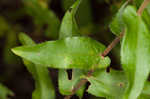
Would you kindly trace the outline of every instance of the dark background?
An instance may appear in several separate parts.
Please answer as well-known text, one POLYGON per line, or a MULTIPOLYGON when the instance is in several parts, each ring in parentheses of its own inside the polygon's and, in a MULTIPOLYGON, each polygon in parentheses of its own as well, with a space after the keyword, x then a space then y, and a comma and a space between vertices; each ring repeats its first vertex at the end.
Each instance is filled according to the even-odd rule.
MULTIPOLYGON (((11 53, 10 49, 19 45, 21 44, 18 41, 17 35, 21 32, 24 32, 28 34, 32 39, 38 43, 50 40, 57 39, 50 36, 46 36, 44 33, 47 27, 48 27, 47 23, 45 23, 41 26, 40 24, 35 24, 35 19, 34 15, 28 13, 25 9, 27 5, 25 4, 23 0, 0 0, 0 82, 2 83, 12 90, 15 94, 16 95, 10 98, 11 99, 31 99, 32 93, 34 89, 34 81, 31 74, 27 71, 26 67, 23 64, 20 58, 16 56, 11 53)), ((109 25, 112 19, 122 3, 122 1, 120 0, 82 0, 87 2, 89 3, 82 4, 82 2, 76 17, 76 19, 82 34, 93 38, 106 45, 107 47, 115 37, 116 36, 112 34, 109 29, 109 25)), ((47 6, 49 10, 54 12, 55 14, 59 19, 61 21, 66 10, 75 0, 44 0, 39 0, 39 2, 46 2, 47 6), (62 3, 66 1, 71 1, 65 4, 62 3)), ((120 44, 118 44, 111 52, 109 55, 112 60, 111 67, 112 67, 116 69, 120 69, 120 53, 119 55, 120 44)), ((57 79, 57 69, 49 69, 50 71, 50 75, 54 84, 56 89, 57 99, 63 99, 63 96, 61 96, 58 90, 57 79)), ((85 93, 83 99, 94 99, 94 96, 85 93)), ((73 99, 78 99, 75 95, 73 99)), ((47 18, 47 21, 51 21, 45 16, 44 17, 47 18)), ((33 9, 29 9, 27 10, 31 10, 33 9)))

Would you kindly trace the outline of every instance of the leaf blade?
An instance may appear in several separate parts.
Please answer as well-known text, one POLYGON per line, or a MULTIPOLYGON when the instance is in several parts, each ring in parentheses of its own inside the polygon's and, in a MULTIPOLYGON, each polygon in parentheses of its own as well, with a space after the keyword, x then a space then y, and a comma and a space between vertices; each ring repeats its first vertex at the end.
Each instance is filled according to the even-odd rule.
POLYGON ((129 83, 128 87, 124 96, 125 99, 136 99, 140 94, 144 86, 144 84, 148 76, 149 72, 149 52, 149 48, 150 44, 148 43, 149 41, 149 31, 142 19, 143 18, 139 17, 136 13, 136 10, 132 7, 130 6, 126 8, 126 9, 124 12, 123 19, 126 25, 126 32, 124 37, 123 40, 121 48, 121 61, 124 69, 128 78, 129 83))
POLYGON ((127 84, 126 78, 123 72, 122 71, 118 71, 114 70, 111 69, 109 73, 107 72, 105 71, 107 70, 98 70, 95 72, 94 73, 92 77, 87 77, 87 78, 90 82, 91 84, 89 88, 88 87, 88 92, 98 97, 104 97, 108 99, 121 99, 122 96, 124 92, 125 86, 126 88, 126 82, 127 84))
MULTIPOLYGON (((84 77, 87 78, 90 83, 90 85, 87 91, 91 94, 98 97, 103 97, 109 99, 123 99, 123 96, 127 86, 128 86, 128 83, 126 75, 124 71, 114 70, 115 69, 110 69, 110 72, 106 72, 106 70, 96 70, 93 75, 92 77, 84 77)), ((141 94, 139 95, 141 96, 137 98, 139 99, 149 99, 150 97, 149 93, 150 87, 150 82, 147 81, 145 84, 144 89, 143 89, 141 94)))
POLYGON ((110 59, 108 57, 103 59, 105 60, 103 61, 109 62, 109 63, 106 63, 105 66, 100 66, 103 64, 96 64, 101 60, 102 60, 98 54, 104 52, 105 46, 99 43, 98 42, 87 37, 68 37, 68 38, 60 40, 54 41, 50 41, 33 46, 25 46, 12 49, 13 52, 18 55, 24 58, 33 62, 34 63, 39 64, 50 67, 57 68, 73 68, 88 69, 97 67, 93 65, 97 65, 98 68, 105 67, 106 67, 110 64, 110 59), (49 61, 50 60, 52 61, 49 61))
POLYGON ((75 15, 78 8, 80 4, 81 0, 77 0, 72 6, 73 7, 69 7, 71 8, 66 12, 64 17, 63 18, 60 29, 59 34, 59 39, 65 38, 68 37, 76 36, 80 36, 80 34, 77 24, 75 20, 75 15))

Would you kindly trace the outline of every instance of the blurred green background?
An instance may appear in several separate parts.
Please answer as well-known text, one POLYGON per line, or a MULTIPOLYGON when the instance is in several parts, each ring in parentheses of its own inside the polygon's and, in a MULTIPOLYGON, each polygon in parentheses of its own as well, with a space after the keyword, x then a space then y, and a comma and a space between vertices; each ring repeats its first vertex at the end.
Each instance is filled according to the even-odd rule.
MULTIPOLYGON (((18 37, 17 37, 20 32, 24 32, 30 36, 36 43, 40 43, 49 40, 53 40, 57 39, 59 31, 60 24, 64 14, 67 9, 72 5, 75 0, 0 0, 0 82, 7 86, 7 87, 13 91, 15 95, 9 99, 31 99, 32 95, 32 91, 33 91, 35 87, 34 85, 34 81, 31 75, 23 64, 20 58, 14 55, 10 50, 12 48, 21 44, 18 41, 18 37)), ((83 0, 80 6, 76 16, 76 20, 79 26, 81 33, 86 36, 89 36, 101 42, 107 46, 115 37, 109 30, 109 25, 111 21, 120 7, 124 0, 83 0)), ((118 44, 112 51, 109 55, 112 60, 111 67, 118 69, 120 69, 120 44, 118 44)), ((63 99, 63 96, 59 94, 58 88, 57 79, 57 69, 50 69, 50 75, 55 86, 57 97, 57 99, 63 99)), ((85 92, 83 99, 99 99, 85 92)), ((78 99, 75 95, 72 99, 78 99)))

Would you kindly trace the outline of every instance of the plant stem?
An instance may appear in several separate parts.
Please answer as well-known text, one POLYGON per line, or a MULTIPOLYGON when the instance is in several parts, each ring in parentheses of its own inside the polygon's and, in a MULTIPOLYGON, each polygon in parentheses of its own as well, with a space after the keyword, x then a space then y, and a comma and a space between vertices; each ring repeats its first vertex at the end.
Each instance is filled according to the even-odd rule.
POLYGON ((147 6, 149 4, 150 0, 144 0, 144 1, 141 5, 137 12, 137 13, 140 17, 142 13, 147 6))
POLYGON ((101 56, 105 57, 115 46, 119 41, 120 43, 120 39, 124 36, 125 31, 123 29, 123 33, 122 31, 119 36, 114 39, 108 46, 101 55, 101 56))
MULTIPOLYGON (((117 45, 119 41, 120 43, 120 39, 124 36, 125 32, 125 30, 123 30, 118 37, 115 38, 108 46, 104 51, 102 54, 100 54, 101 57, 105 57, 116 45, 116 43, 117 45)), ((86 79, 81 79, 79 83, 73 88, 72 93, 71 95, 65 97, 64 99, 70 99, 76 92, 79 88, 88 82, 88 80, 86 79)), ((137 13, 140 17, 142 13, 147 6, 150 2, 150 0, 144 0, 137 12, 137 13)), ((94 71, 95 70, 90 70, 87 74, 88 77, 92 76, 92 74, 94 71)))

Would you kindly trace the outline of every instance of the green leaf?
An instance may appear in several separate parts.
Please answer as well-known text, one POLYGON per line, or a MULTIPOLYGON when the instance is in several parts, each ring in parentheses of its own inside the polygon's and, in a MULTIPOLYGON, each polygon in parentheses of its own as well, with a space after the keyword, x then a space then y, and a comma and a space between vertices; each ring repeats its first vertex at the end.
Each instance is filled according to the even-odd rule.
POLYGON ((124 37, 123 40, 121 48, 121 61, 126 74, 128 78, 129 83, 128 87, 124 96, 124 99, 137 99, 141 92, 144 86, 144 84, 148 77, 150 69, 150 48, 150 33, 148 29, 148 28, 144 22, 141 17, 136 14, 136 10, 132 6, 128 6, 125 10, 123 14, 123 19, 125 23, 126 27, 126 32, 124 37))
POLYGON ((121 32, 122 32, 124 28, 124 23, 122 17, 122 13, 123 15, 124 10, 128 4, 130 2, 127 2, 129 1, 125 2, 119 10, 114 18, 111 23, 109 27, 112 32, 113 33, 118 36, 118 34, 119 36, 121 32))
MULTIPOLYGON (((122 71, 118 71, 116 70, 110 69, 110 72, 106 72, 106 70, 96 70, 91 77, 84 77, 87 78, 89 80, 91 85, 89 87, 87 91, 91 94, 98 97, 105 97, 107 99, 122 99, 125 91, 128 84, 127 78, 125 74, 126 73, 122 71)), ((150 92, 150 82, 146 82, 143 90, 139 98, 137 99, 150 99, 149 90, 150 92)), ((128 99, 127 97, 126 99, 128 99)))
MULTIPOLYGON (((94 26, 93 21, 92 15, 91 2, 90 0, 80 0, 81 2, 79 7, 77 11, 75 16, 74 16, 76 19, 76 21, 78 24, 79 25, 81 34, 86 35, 91 34, 89 33, 93 33, 94 29, 95 31, 96 26, 94 26)), ((75 0, 62 0, 62 5, 64 9, 65 6, 65 11, 69 9, 69 7, 73 4, 75 0)))
POLYGON ((34 41, 28 36, 24 33, 20 33, 19 36, 19 40, 22 44, 23 45, 36 45, 34 41))
POLYGON ((8 99, 8 96, 13 96, 14 95, 12 91, 0 83, 0 99, 8 99))
POLYGON ((79 5, 81 1, 82 0, 77 0, 70 9, 66 12, 61 24, 61 26, 59 34, 59 39, 60 39, 73 36, 79 36, 80 34, 78 27, 75 20, 75 15, 79 5))
MULTIPOLYGON (((23 61, 25 65, 30 72, 33 76, 35 80, 36 89, 34 91, 32 95, 32 99, 55 99, 55 90, 53 86, 52 82, 50 78, 48 69, 45 67, 40 65, 34 64, 24 59, 23 60, 23 61)), ((32 46, 30 45, 35 45, 34 41, 32 41, 32 39, 25 34, 24 33, 20 33, 19 37, 20 41, 23 45, 27 45, 32 46)))
POLYGON ((46 26, 47 24, 47 27, 45 31, 44 31, 46 36, 49 37, 54 38, 52 39, 56 39, 58 36, 60 21, 59 20, 53 11, 49 9, 48 8, 45 3, 44 5, 41 0, 41 2, 38 0, 23 0, 25 5, 25 10, 27 13, 28 14, 33 17, 33 20, 36 25, 37 25, 37 29, 39 29, 39 30, 43 28, 45 24, 46 26))
POLYGON ((26 46, 18 47, 11 50, 15 53, 15 54, 32 62, 46 67, 61 68, 66 68, 64 69, 73 68, 87 69, 96 68, 103 68, 107 67, 110 63, 110 59, 107 57, 106 57, 103 59, 98 55, 103 52, 105 48, 105 46, 96 41, 91 39, 87 37, 69 37, 67 38, 55 41, 50 41, 35 45, 36 46, 26 46), (105 65, 102 65, 103 64, 105 65))
POLYGON ((109 73, 107 72, 105 71, 107 70, 97 70, 92 74, 94 75, 90 77, 86 77, 90 82, 91 84, 88 89, 88 92, 98 97, 105 97, 107 99, 121 99, 122 96, 126 87, 127 81, 125 76, 123 72, 122 71, 118 71, 114 70, 111 69, 109 73))
MULTIPOLYGON (((81 79, 81 76, 85 75, 87 71, 85 71, 78 69, 73 69, 72 75, 72 79, 70 80, 69 81, 68 76, 66 70, 61 69, 60 71, 59 69, 59 89, 61 94, 66 95, 70 95, 72 90, 81 79)), ((80 88, 77 93, 78 93, 78 97, 79 95, 81 99, 85 88, 85 86, 84 86, 80 88)))

